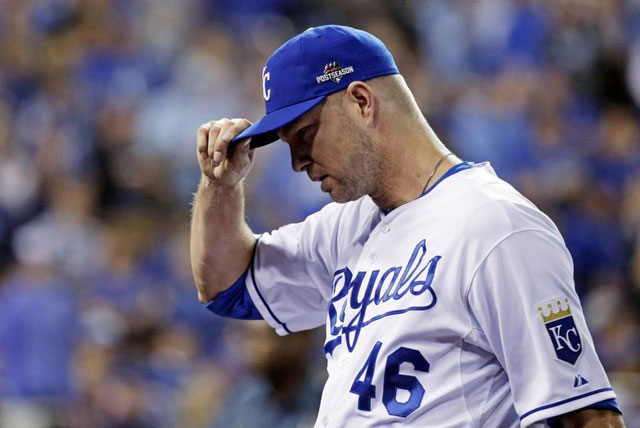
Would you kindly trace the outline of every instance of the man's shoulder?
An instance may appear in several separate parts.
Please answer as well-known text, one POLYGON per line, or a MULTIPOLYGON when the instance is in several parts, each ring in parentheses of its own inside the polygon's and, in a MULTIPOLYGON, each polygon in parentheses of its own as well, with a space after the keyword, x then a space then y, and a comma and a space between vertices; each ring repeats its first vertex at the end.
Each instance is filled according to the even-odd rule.
POLYGON ((447 194, 442 197, 442 203, 447 206, 446 213, 460 225, 460 229, 468 236, 476 236, 483 237, 488 240, 498 240, 516 232, 531 230, 547 231, 559 235, 557 229, 552 220, 510 184, 498 177, 489 164, 485 163, 477 165, 451 183, 447 194))

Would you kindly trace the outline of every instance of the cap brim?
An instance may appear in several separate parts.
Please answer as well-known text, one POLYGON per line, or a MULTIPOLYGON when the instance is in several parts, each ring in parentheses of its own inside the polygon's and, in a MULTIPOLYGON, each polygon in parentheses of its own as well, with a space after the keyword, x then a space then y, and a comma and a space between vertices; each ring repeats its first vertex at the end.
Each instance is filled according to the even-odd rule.
POLYGON ((233 139, 232 143, 251 137, 250 147, 254 148, 263 146, 278 140, 277 129, 288 124, 310 110, 324 100, 327 95, 323 95, 318 97, 295 104, 272 112, 264 116, 233 139))

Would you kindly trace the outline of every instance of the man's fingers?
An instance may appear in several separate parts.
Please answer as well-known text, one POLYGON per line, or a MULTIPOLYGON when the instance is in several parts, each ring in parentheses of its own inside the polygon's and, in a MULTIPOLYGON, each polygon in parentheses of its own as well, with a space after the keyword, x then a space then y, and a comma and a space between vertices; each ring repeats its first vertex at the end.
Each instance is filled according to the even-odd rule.
POLYGON ((251 139, 250 137, 242 140, 238 142, 237 143, 238 148, 244 152, 248 152, 250 149, 250 145, 251 139))
POLYGON ((249 146, 250 138, 244 139, 231 147, 231 140, 251 125, 251 122, 245 119, 230 119, 225 118, 208 122, 200 126, 197 131, 197 150, 199 158, 209 165, 202 164, 203 168, 211 167, 215 169, 222 164, 226 157, 235 157, 236 148, 240 153, 241 157, 246 157, 250 149, 249 146))
POLYGON ((227 134, 225 139, 231 137, 227 143, 227 155, 229 158, 233 157, 236 150, 241 151, 243 150, 238 150, 244 141, 251 140, 246 138, 232 143, 231 141, 244 131, 247 127, 251 126, 251 122, 246 119, 233 119, 233 123, 231 127, 226 131, 227 134))
POLYGON ((216 139, 212 142, 210 140, 210 150, 213 149, 212 158, 214 165, 218 165, 225 159, 228 146, 231 140, 235 135, 232 130, 233 122, 229 121, 224 121, 221 125, 216 139))
POLYGON ((208 146, 208 138, 209 130, 213 123, 213 120, 203 124, 197 129, 197 153, 207 156, 208 146))
POLYGON ((207 151, 210 159, 214 159, 214 153, 216 146, 217 141, 224 126, 228 123, 228 119, 222 119, 213 123, 209 130, 208 139, 208 146, 207 151))
POLYGON ((229 157, 235 148, 230 147, 232 140, 239 134, 252 124, 247 119, 233 119, 224 122, 221 126, 215 146, 213 156, 214 164, 222 162, 228 155, 226 154, 230 151, 229 157))
POLYGON ((232 130, 234 133, 234 137, 239 134, 251 125, 250 121, 246 119, 235 119, 233 125, 232 130))

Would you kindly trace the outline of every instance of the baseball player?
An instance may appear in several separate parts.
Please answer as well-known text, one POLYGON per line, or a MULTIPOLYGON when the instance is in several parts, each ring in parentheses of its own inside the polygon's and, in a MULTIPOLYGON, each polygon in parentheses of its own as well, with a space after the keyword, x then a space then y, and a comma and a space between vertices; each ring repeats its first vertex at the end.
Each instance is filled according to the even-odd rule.
POLYGON ((281 335, 325 325, 328 375, 315 427, 545 427, 624 427, 615 394, 598 359, 573 284, 572 261, 558 230, 549 218, 494 173, 489 163, 462 162, 444 146, 428 125, 384 44, 372 35, 346 26, 312 27, 288 41, 272 54, 261 73, 266 115, 252 125, 245 119, 223 119, 206 123, 197 130, 197 156, 203 176, 195 197, 191 235, 191 259, 199 299, 218 315, 246 319, 264 319, 281 335), (289 144, 293 169, 305 173, 336 201, 300 222, 256 237, 244 221, 243 179, 251 167, 254 149, 279 139, 289 144))

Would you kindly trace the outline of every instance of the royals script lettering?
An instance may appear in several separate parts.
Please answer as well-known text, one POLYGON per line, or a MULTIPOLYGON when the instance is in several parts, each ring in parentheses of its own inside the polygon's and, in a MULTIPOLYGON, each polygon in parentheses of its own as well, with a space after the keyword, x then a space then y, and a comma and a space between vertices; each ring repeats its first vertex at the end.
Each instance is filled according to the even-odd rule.
POLYGON ((428 310, 435 306, 437 299, 432 284, 441 255, 427 256, 426 242, 424 239, 417 244, 405 265, 391 267, 385 270, 360 271, 354 275, 348 267, 335 271, 333 281, 333 296, 328 307, 331 339, 325 344, 325 352, 331 354, 336 347, 342 343, 343 336, 350 353, 355 347, 362 329, 375 322, 389 316, 399 315, 411 311, 428 310))

